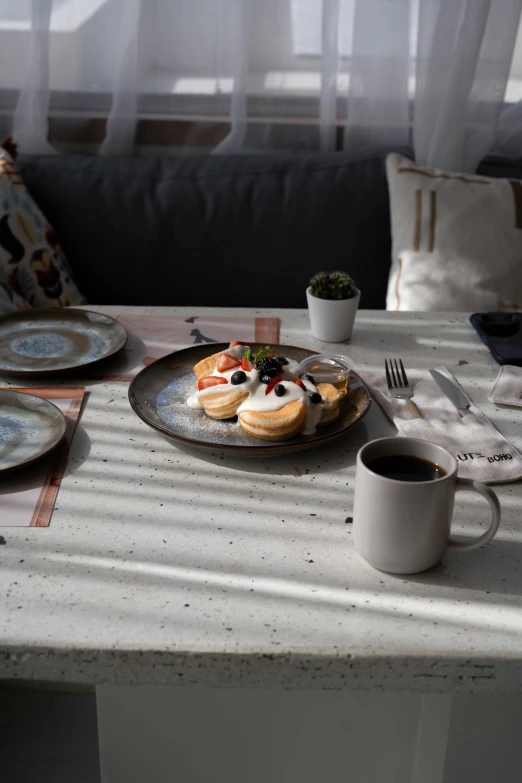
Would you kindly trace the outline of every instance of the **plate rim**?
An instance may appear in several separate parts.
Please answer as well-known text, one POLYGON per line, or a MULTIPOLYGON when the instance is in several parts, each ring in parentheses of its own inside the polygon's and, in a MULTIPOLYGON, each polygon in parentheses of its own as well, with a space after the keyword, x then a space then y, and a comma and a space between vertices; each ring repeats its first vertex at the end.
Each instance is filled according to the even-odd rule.
POLYGON ((64 308, 36 308, 32 310, 21 310, 0 314, 0 328, 7 321, 14 316, 16 321, 23 322, 25 314, 29 319, 29 313, 32 319, 37 318, 39 314, 44 314, 51 317, 53 314, 66 312, 76 314, 76 313, 100 315, 110 319, 113 323, 117 323, 123 331, 122 339, 123 343, 104 355, 88 362, 84 362, 57 369, 38 370, 10 369, 5 369, 0 366, 0 376, 27 377, 41 377, 66 373, 72 371, 86 368, 108 359, 121 351, 125 346, 129 337, 129 333, 125 326, 116 318, 106 313, 102 313, 88 309, 84 309, 77 307, 68 307, 64 308))
POLYGON ((28 466, 47 456, 61 444, 66 434, 67 424, 66 416, 57 405, 46 399, 41 397, 37 397, 28 391, 16 391, 9 389, 0 388, 0 392, 15 395, 22 395, 43 401, 57 410, 60 415, 62 424, 62 430, 61 434, 54 444, 44 451, 32 458, 8 467, 0 467, 0 475, 28 466))
MULTIPOLYGON (((373 402, 373 398, 370 390, 365 382, 355 370, 350 371, 357 379, 366 392, 366 404, 360 416, 351 424, 340 432, 326 433, 308 441, 299 441, 293 444, 292 440, 273 443, 259 439, 260 443, 252 446, 213 443, 173 433, 144 417, 138 409, 134 396, 134 387, 137 380, 142 374, 148 371, 155 364, 153 363, 142 369, 132 380, 128 389, 128 399, 133 412, 147 425, 169 439, 178 441, 185 445, 212 451, 220 450, 224 452, 239 452, 251 456, 260 456, 267 454, 295 452, 323 444, 338 437, 360 421, 366 416, 373 402)), ((311 355, 319 355, 318 351, 293 345, 277 343, 274 348, 289 348, 301 351, 305 351, 311 355)), ((197 346, 192 345, 166 355, 157 361, 165 360, 185 351, 193 349, 197 346)), ((227 347, 227 343, 221 342, 212 345, 220 351, 219 345, 227 347)), ((248 345, 263 345, 257 341, 249 341, 248 345)))

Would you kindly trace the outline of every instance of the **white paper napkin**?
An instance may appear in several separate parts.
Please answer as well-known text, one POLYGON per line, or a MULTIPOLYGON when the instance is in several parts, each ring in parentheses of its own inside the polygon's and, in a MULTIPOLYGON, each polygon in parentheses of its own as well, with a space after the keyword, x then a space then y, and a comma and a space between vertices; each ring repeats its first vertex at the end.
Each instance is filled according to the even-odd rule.
MULTIPOLYGON (((423 419, 412 419, 406 401, 391 397, 387 388, 384 372, 365 373, 365 379, 371 387, 377 402, 397 427, 400 435, 419 438, 442 446, 456 457, 460 476, 488 483, 508 482, 522 478, 522 456, 479 410, 465 394, 470 404, 471 415, 462 417, 443 393, 427 371, 416 372, 407 367, 408 378, 414 392, 414 400, 422 415, 423 419)), ((445 367, 435 368, 458 386, 456 380, 445 367)))
POLYGON ((488 398, 491 402, 514 406, 522 406, 522 367, 507 365, 503 365, 500 369, 492 390, 488 398))

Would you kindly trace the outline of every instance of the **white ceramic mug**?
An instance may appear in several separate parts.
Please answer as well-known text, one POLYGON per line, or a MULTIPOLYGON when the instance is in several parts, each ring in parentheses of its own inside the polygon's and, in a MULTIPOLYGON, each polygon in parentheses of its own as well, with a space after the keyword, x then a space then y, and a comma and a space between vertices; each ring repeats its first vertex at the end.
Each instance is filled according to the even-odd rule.
POLYGON ((457 461, 450 453, 441 447, 419 439, 402 437, 393 437, 372 441, 361 448, 357 456, 353 524, 353 539, 356 550, 370 565, 385 572, 406 574, 424 571, 439 562, 447 549, 466 551, 476 549, 489 542, 497 531, 500 520, 500 505, 496 494, 483 483, 457 477, 457 461), (468 543, 461 543, 449 540, 455 493, 460 490, 474 490, 487 499, 491 509, 491 522, 486 532, 468 543), (390 456, 414 456, 439 465, 447 474, 433 480, 414 482, 385 477, 367 467, 374 459, 390 456))

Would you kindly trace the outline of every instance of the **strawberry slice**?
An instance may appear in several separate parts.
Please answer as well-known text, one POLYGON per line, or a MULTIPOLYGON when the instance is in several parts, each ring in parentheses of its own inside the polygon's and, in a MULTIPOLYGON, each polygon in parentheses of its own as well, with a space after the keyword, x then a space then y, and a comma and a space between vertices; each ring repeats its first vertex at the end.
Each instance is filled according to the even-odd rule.
POLYGON ((296 385, 297 385, 302 389, 305 391, 306 391, 306 387, 303 382, 303 381, 299 379, 295 381, 296 385))
POLYGON ((224 384, 228 383, 227 379, 219 376, 206 376, 198 379, 198 390, 202 390, 216 385, 224 384))
POLYGON ((269 394, 282 379, 280 376, 272 379, 268 385, 265 391, 265 395, 269 394))
POLYGON ((238 345, 246 346, 247 344, 246 342, 240 341, 232 341, 229 346, 229 348, 232 348, 238 345))
POLYGON ((223 352, 220 356, 217 363, 217 371, 222 372, 231 369, 240 365, 240 360, 230 355, 225 352, 223 352))
POLYGON ((249 372, 253 370, 254 368, 254 364, 248 359, 244 356, 243 356, 241 360, 241 369, 245 371, 245 372, 249 372))

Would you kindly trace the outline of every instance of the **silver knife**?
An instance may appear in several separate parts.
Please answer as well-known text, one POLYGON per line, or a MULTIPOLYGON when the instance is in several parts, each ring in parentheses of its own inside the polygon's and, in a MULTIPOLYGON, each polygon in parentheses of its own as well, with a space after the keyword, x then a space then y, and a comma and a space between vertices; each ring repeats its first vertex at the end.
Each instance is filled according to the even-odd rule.
POLYGON ((438 371, 430 369, 429 372, 441 390, 456 408, 461 416, 471 415, 471 411, 468 409, 470 404, 461 390, 455 384, 440 373, 438 371))

